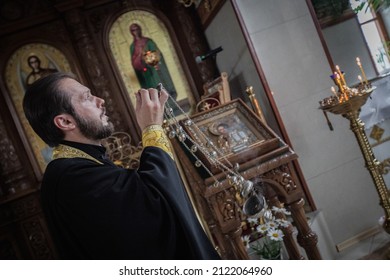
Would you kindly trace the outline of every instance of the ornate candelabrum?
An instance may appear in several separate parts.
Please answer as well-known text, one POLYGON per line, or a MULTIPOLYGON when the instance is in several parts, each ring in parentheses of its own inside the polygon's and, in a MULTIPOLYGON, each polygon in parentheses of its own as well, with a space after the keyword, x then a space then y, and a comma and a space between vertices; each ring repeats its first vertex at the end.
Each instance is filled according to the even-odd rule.
POLYGON ((366 166, 373 180, 380 199, 380 204, 385 212, 385 220, 383 226, 386 232, 390 234, 390 202, 389 193, 382 175, 380 171, 380 163, 375 157, 364 130, 364 124, 359 117, 360 110, 374 90, 375 89, 367 80, 359 58, 357 58, 356 61, 363 75, 364 79, 358 76, 360 83, 357 87, 353 88, 348 87, 345 81, 343 73, 337 65, 336 70, 331 76, 331 77, 338 88, 338 92, 333 86, 332 89, 333 95, 320 101, 320 108, 325 112, 330 112, 334 114, 341 115, 350 121, 350 128, 354 134, 364 157, 366 166))

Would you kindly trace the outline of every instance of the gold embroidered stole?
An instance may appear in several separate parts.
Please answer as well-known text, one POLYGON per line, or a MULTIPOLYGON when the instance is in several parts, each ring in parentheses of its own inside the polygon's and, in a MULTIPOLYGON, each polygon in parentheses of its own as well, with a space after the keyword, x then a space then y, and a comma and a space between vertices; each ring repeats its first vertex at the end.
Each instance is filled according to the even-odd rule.
POLYGON ((99 164, 103 165, 103 163, 86 153, 76 148, 71 147, 66 145, 61 144, 57 146, 53 149, 52 159, 65 158, 83 158, 91 160, 99 164))
POLYGON ((158 147, 168 153, 169 156, 173 159, 174 159, 171 146, 170 147, 170 142, 163 129, 161 125, 150 125, 143 130, 142 135, 142 141, 143 147, 153 146, 154 147, 158 147))

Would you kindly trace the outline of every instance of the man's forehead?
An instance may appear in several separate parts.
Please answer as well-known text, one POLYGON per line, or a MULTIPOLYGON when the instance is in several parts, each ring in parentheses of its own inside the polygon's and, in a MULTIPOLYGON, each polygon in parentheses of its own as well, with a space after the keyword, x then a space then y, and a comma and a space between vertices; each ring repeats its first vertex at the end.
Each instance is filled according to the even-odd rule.
POLYGON ((66 79, 61 80, 60 84, 60 88, 69 94, 73 95, 76 93, 81 94, 88 93, 90 92, 89 88, 88 88, 77 81, 73 79, 69 78, 64 78, 66 79))

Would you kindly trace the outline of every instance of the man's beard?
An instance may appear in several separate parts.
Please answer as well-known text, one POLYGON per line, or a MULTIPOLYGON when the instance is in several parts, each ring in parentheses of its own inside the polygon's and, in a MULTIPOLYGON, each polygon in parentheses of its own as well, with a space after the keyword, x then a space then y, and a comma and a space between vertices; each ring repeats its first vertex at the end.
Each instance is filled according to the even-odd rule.
POLYGON ((74 117, 82 134, 89 139, 96 140, 101 140, 108 137, 114 132, 114 128, 113 123, 109 122, 105 125, 103 125, 101 121, 95 120, 87 120, 76 113, 74 117))

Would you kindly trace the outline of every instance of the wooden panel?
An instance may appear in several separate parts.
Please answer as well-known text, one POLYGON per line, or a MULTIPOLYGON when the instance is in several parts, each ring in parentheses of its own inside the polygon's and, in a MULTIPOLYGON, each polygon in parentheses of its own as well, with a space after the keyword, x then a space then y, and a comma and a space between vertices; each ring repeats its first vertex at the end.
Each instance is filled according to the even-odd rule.
POLYGON ((43 216, 38 193, 33 193, 20 198, 0 204, 0 259, 52 259, 56 258, 55 250, 43 216))
POLYGON ((202 0, 198 6, 197 9, 202 24, 204 29, 206 29, 214 17, 225 2, 227 0, 202 0))

